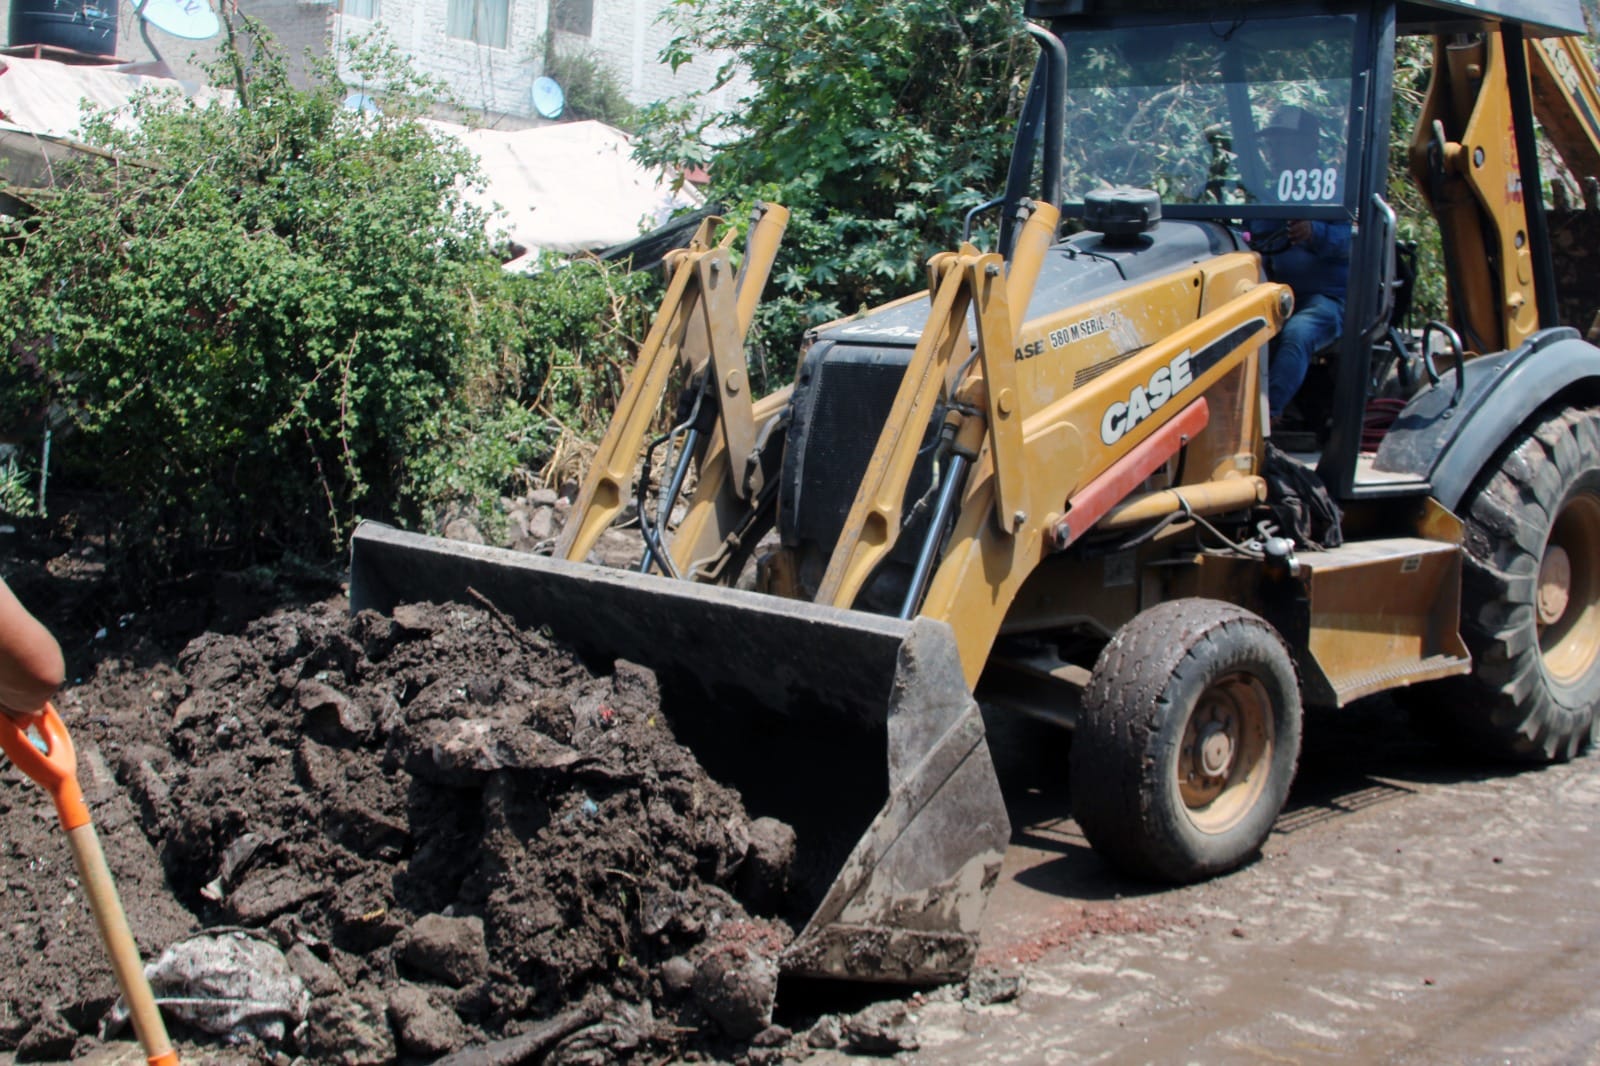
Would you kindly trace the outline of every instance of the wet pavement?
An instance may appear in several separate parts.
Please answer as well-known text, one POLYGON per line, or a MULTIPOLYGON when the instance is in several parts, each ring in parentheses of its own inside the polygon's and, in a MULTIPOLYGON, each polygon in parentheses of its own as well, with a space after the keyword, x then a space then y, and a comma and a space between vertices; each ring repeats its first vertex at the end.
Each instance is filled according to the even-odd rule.
POLYGON ((1016 833, 987 919, 982 958, 1026 978, 1025 994, 1011 1003, 974 1009, 956 1002, 931 1002, 918 1009, 922 1049, 899 1060, 928 1066, 975 1063, 1600 1063, 1600 756, 1533 771, 1482 766, 1415 736, 1393 704, 1381 701, 1308 720, 1306 753, 1292 798, 1257 864, 1208 884, 1164 891, 1117 878, 1089 851, 1054 789, 1035 789, 1013 799, 1016 833))

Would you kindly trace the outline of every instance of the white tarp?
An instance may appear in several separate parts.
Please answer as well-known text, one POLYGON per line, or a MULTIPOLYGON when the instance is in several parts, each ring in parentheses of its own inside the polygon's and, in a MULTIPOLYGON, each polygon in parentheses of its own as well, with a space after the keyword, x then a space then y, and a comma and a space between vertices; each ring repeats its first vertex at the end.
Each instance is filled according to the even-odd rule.
POLYGON ((478 157, 487 188, 470 192, 469 197, 484 209, 503 208, 504 216, 495 220, 515 242, 529 248, 565 252, 599 248, 627 241, 665 221, 675 207, 699 207, 699 198, 687 187, 675 194, 664 174, 647 170, 631 159, 631 146, 623 132, 595 120, 545 126, 518 131, 483 130, 436 123, 437 127, 457 138, 478 157))
MULTIPOLYGON (((474 129, 442 122, 430 125, 458 139, 479 158, 486 188, 469 191, 471 201, 488 210, 501 210, 490 226, 526 248, 565 252, 600 248, 627 241, 664 220, 675 206, 698 206, 698 199, 690 189, 674 194, 664 174, 648 171, 632 160, 626 135, 610 126, 592 121, 548 125, 519 131, 474 129)), ((66 65, 52 61, 2 57, 0 67, 0 119, 23 129, 58 136, 79 135, 80 101, 87 99, 102 108, 120 109, 141 89, 166 86, 197 100, 233 100, 229 91, 98 67, 66 65)))
POLYGON ((137 91, 152 87, 167 88, 199 101, 232 100, 232 93, 199 84, 118 71, 109 67, 68 65, 45 59, 30 59, 0 56, 0 119, 38 133, 69 137, 80 136, 81 102, 86 100, 98 107, 114 110, 125 107, 137 91))

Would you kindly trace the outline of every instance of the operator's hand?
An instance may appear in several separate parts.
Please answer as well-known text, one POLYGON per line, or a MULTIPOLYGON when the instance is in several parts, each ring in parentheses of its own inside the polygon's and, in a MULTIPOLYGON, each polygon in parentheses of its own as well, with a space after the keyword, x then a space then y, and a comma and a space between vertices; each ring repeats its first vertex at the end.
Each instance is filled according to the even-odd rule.
POLYGON ((1305 244, 1311 241, 1314 233, 1312 223, 1308 220, 1291 220, 1286 227, 1286 232, 1291 244, 1305 244))

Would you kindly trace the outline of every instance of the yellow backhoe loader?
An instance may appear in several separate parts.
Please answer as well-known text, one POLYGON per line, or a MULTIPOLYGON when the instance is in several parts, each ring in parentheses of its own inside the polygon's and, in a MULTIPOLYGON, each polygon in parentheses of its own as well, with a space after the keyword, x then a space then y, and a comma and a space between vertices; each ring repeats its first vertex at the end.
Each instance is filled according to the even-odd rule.
POLYGON ((1098 852, 1130 874, 1186 882, 1233 869, 1255 855, 1283 804, 1298 760, 1301 711, 1414 685, 1443 730, 1502 757, 1565 760, 1591 742, 1600 692, 1600 351, 1559 320, 1535 129, 1539 124, 1578 180, 1600 174, 1600 110, 1578 0, 1325 0, 1192 6, 1168 0, 1030 0, 1026 13, 1040 52, 987 252, 970 242, 930 260, 927 291, 809 334, 791 387, 753 398, 742 346, 788 213, 772 204, 753 221, 741 263, 710 222, 670 260, 662 307, 552 558, 449 542, 367 523, 353 537, 352 609, 483 595, 527 625, 546 625, 594 660, 634 659, 657 670, 677 734, 753 808, 795 825, 808 878, 795 889, 801 930, 783 961, 792 974, 925 982, 964 973, 1009 834, 983 715, 1033 714, 1071 725, 1071 811, 1098 852), (1292 219, 1354 226, 1341 340, 1313 364, 1296 448, 1274 448, 1264 395, 1272 341, 1295 308, 1290 288, 1269 279, 1260 235, 1292 219), (1448 267, 1449 320, 1405 331, 1395 308, 1408 297, 1386 182, 1397 37, 1432 37, 1434 73, 1411 153, 1414 176, 1441 224, 1448 267), (1262 130, 1288 104, 1315 116, 1321 141, 1287 166, 1262 153, 1262 130), (637 569, 606 569, 586 562, 601 532, 635 510, 647 545, 637 569), (673 399, 672 431, 649 440, 673 399))

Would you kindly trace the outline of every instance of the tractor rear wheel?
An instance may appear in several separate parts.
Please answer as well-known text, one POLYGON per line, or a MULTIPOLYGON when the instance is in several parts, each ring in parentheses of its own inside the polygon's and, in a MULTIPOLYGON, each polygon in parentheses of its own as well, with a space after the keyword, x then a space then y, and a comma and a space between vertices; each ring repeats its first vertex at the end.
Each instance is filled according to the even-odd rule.
POLYGON ((1299 752, 1301 707, 1294 666, 1282 639, 1265 620, 1237 606, 1206 599, 1183 599, 1147 610, 1122 627, 1101 653, 1086 688, 1071 754, 1071 801, 1074 816, 1094 849, 1124 873, 1166 881, 1191 883, 1244 865, 1258 852, 1286 798, 1299 752))
POLYGON ((1465 526, 1462 634, 1475 662, 1473 673, 1446 687, 1449 707, 1432 706, 1428 718, 1484 754, 1525 762, 1568 761, 1590 742, 1600 698, 1600 411, 1547 409, 1524 426, 1470 491, 1460 510, 1465 526))

